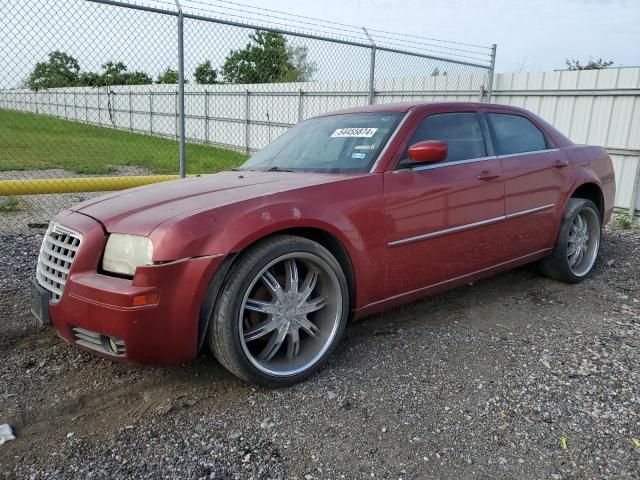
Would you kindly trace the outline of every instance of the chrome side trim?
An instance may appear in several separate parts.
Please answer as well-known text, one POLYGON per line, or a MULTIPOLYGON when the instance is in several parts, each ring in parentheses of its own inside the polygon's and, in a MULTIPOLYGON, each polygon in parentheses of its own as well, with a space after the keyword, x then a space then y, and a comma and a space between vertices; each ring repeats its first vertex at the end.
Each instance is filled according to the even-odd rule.
POLYGON ((560 149, 555 148, 553 149, 549 149, 534 151, 515 153, 513 154, 488 156, 465 160, 462 160, 450 162, 443 162, 435 164, 422 165, 412 168, 408 168, 396 170, 392 173, 400 173, 408 171, 414 172, 439 168, 444 168, 449 166, 465 164, 498 159, 505 159, 522 156, 543 153, 556 152, 560 149))
POLYGON ((550 204, 546 205, 512 213, 506 215, 506 219, 516 218, 517 217, 529 214, 546 210, 554 207, 556 205, 554 204, 550 204))
POLYGON ((554 149, 549 149, 532 151, 522 152, 510 154, 502 155, 498 155, 499 158, 502 159, 535 154, 552 152, 556 152, 560 150, 557 148, 552 148, 554 149))
POLYGON ((397 240, 396 241, 388 242, 387 245, 392 247, 405 244, 440 236, 465 230, 480 226, 498 222, 506 219, 506 216, 500 216, 485 220, 462 225, 446 229, 397 240))
POLYGON ((395 130, 389 138, 387 142, 376 159, 376 160, 370 169, 369 173, 373 173, 378 166, 382 158, 385 156, 390 145, 393 141, 402 127, 409 117, 410 111, 404 112, 404 116, 398 124, 395 130))
POLYGON ((490 224, 530 214, 546 210, 554 207, 555 203, 546 205, 513 213, 484 220, 437 231, 388 242, 387 246, 392 247, 420 241, 427 239, 441 236, 466 230, 481 226, 490 224))
POLYGON ((449 167, 450 166, 466 164, 479 162, 482 161, 495 160, 499 157, 493 156, 487 156, 483 157, 475 158, 471 159, 448 162, 444 162, 433 164, 422 165, 411 168, 406 168, 392 171, 395 175, 397 173, 412 172, 416 172, 426 170, 449 167))

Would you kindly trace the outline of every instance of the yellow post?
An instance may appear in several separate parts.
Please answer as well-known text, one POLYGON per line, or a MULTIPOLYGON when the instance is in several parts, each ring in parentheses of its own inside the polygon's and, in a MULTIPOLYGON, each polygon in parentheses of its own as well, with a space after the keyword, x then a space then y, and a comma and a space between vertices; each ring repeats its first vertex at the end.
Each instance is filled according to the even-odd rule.
POLYGON ((33 195, 59 193, 94 192, 120 190, 155 183, 171 180, 179 179, 179 175, 154 175, 148 176, 104 177, 62 178, 38 179, 12 180, 0 180, 0 196, 25 195, 33 195))

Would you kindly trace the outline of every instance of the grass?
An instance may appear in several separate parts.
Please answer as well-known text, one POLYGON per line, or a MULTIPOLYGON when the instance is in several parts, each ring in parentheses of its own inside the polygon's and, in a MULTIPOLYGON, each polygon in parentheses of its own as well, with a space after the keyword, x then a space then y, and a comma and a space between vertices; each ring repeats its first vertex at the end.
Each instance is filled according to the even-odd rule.
POLYGON ((18 197, 12 196, 7 197, 0 197, 0 213, 5 213, 22 211, 23 207, 22 203, 18 197))
POLYGON ((624 230, 629 230, 633 228, 633 221, 632 217, 628 214, 619 214, 616 219, 619 227, 624 230))
MULTIPOLYGON (((173 140, 107 128, 88 125, 30 113, 0 110, 0 171, 17 170, 37 170, 59 168, 82 174, 101 174, 113 172, 119 166, 141 167, 159 174, 177 174, 179 169, 178 158, 178 143, 173 140)), ((236 167, 247 158, 244 154, 223 148, 187 143, 187 173, 211 173, 236 167)))

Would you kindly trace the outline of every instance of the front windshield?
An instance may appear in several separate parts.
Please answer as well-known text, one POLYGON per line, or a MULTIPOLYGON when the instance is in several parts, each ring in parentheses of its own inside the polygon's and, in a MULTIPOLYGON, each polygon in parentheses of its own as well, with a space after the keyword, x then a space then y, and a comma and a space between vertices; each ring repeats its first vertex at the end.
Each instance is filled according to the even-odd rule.
POLYGON ((292 128, 254 155, 241 166, 240 170, 302 171, 336 173, 349 172, 365 172, 369 171, 404 114, 400 113, 378 113, 357 113, 343 114, 314 118, 301 123, 292 128))

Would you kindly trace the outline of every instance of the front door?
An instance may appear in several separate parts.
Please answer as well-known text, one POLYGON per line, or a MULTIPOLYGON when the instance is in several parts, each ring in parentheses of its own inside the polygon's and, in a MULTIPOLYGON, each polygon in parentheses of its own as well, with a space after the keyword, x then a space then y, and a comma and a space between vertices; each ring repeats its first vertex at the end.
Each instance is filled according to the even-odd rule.
POLYGON ((491 146, 487 143, 479 116, 474 112, 431 114, 421 120, 406 146, 404 156, 408 146, 423 140, 440 140, 448 145, 448 156, 443 162, 408 168, 400 168, 386 172, 384 181, 387 242, 388 296, 392 297, 420 290, 494 265, 503 259, 500 246, 504 215, 504 198, 500 162, 492 153, 491 146))

